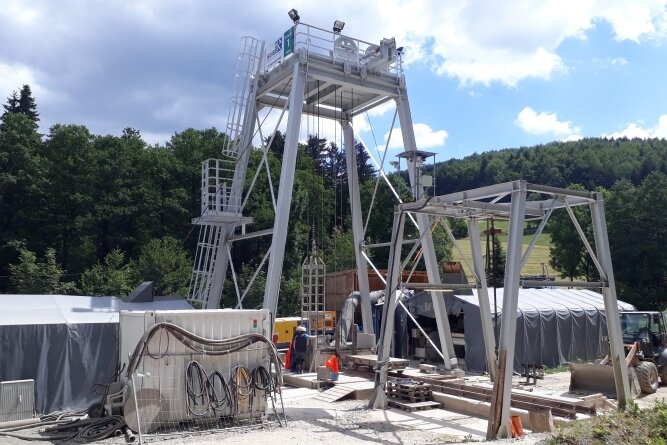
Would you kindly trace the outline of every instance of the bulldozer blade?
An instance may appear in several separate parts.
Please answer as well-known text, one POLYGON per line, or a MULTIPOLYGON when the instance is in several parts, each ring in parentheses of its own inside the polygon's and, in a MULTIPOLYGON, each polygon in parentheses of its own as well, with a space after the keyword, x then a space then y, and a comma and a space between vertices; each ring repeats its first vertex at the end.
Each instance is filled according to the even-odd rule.
MULTIPOLYGON (((596 364, 579 364, 571 363, 570 368, 571 374, 569 391, 574 392, 585 391, 595 393, 601 393, 610 398, 616 398, 617 396, 613 366, 596 364)), ((638 396, 639 389, 634 370, 631 366, 628 370, 628 374, 631 391, 634 396, 638 396)))

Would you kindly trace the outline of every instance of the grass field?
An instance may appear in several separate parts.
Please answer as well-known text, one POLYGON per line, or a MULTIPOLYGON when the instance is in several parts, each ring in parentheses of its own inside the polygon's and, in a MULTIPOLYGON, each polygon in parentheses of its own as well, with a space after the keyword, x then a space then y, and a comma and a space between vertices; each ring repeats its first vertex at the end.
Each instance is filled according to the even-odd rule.
MULTIPOLYGON (((549 267, 549 251, 551 244, 551 239, 549 233, 542 233, 530 256, 521 272, 522 275, 539 275, 543 273, 543 265, 546 265, 549 275, 560 279, 558 274, 549 267)), ((472 258, 469 238, 456 240, 462 252, 470 265, 472 264, 472 258)), ((495 222, 495 228, 499 228, 503 231, 499 236, 500 241, 504 251, 507 252, 507 222, 503 221, 495 222)), ((456 249, 453 250, 454 260, 462 263, 467 276, 472 277, 471 270, 456 249)), ((525 235, 523 238, 523 251, 524 253, 532 239, 532 235, 525 235)), ((482 248, 483 254, 486 250, 486 235, 481 235, 482 248)), ((480 232, 486 229, 486 223, 480 224, 480 232)))

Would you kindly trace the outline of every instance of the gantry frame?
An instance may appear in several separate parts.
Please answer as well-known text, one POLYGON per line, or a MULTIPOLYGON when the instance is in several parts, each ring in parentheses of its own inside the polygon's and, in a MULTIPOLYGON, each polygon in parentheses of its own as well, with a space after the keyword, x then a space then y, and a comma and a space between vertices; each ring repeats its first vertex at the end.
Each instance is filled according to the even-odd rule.
MULTIPOLYGON (((504 282, 502 314, 516 314, 519 289, 522 285, 601 287, 604 301, 612 362, 619 408, 623 409, 631 398, 626 365, 602 195, 598 192, 588 192, 534 184, 521 180, 509 182, 420 200, 395 206, 385 303, 383 313, 375 391, 370 403, 375 408, 386 406, 385 384, 387 379, 388 363, 394 327, 394 314, 401 292, 401 248, 406 217, 410 215, 420 216, 428 222, 427 231, 444 217, 467 219, 476 281, 471 287, 477 288, 487 364, 487 368, 494 378, 494 396, 487 434, 487 439, 508 435, 509 429, 511 391, 516 333, 516 316, 503 316, 496 359, 495 343, 478 227, 479 221, 492 218, 509 221, 507 257, 504 282), (600 282, 521 282, 520 272, 553 212, 563 208, 568 214, 599 273, 600 282), (590 244, 572 210, 576 206, 589 206, 594 236, 594 249, 590 244), (541 220, 539 225, 525 252, 522 252, 524 221, 541 220)), ((444 286, 433 282, 422 287, 427 290, 442 290, 444 286)))
MULTIPOLYGON (((264 304, 272 313, 276 312, 293 184, 299 131, 303 114, 336 120, 342 127, 351 203, 352 224, 358 280, 361 299, 363 330, 367 333, 374 333, 367 271, 369 266, 376 269, 365 253, 364 228, 359 192, 358 169, 355 156, 353 118, 392 99, 396 104, 405 150, 417 152, 417 148, 410 111, 407 89, 401 63, 401 55, 393 39, 384 39, 376 45, 300 23, 293 28, 295 55, 270 68, 259 80, 256 95, 258 111, 265 107, 282 108, 288 112, 286 130, 285 151, 282 162, 280 187, 276 201, 276 216, 270 253, 264 304)), ((447 369, 457 364, 442 295, 433 294, 433 302, 445 357, 444 364, 447 369)), ((432 239, 430 233, 421 240, 429 280, 439 281, 439 272, 432 239)), ((421 196, 418 165, 414 158, 408 158, 408 167, 413 194, 417 200, 421 196)), ((426 218, 419 217, 417 222, 421 228, 426 225, 426 218)))

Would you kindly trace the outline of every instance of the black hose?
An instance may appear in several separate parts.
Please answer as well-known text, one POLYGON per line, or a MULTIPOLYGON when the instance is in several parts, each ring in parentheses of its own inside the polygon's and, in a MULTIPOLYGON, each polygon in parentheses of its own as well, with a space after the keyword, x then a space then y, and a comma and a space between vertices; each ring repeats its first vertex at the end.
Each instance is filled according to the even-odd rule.
POLYGON ((253 388, 253 384, 247 367, 243 365, 237 365, 233 370, 230 379, 233 402, 233 412, 236 413, 240 412, 240 402, 246 399, 249 404, 251 402, 250 398, 251 398, 253 388))
POLYGON ((87 443, 105 439, 116 435, 125 425, 125 419, 121 416, 108 416, 97 419, 77 432, 74 438, 74 442, 80 442, 87 443))
POLYGON ((259 334, 245 334, 230 339, 218 340, 207 339, 196 335, 172 323, 162 322, 151 327, 143 336, 136 347, 126 371, 126 375, 129 379, 136 369, 147 350, 147 346, 150 341, 157 332, 163 329, 172 335, 180 342, 194 352, 209 355, 224 355, 240 351, 257 342, 262 342, 266 345, 272 361, 274 363, 279 381, 282 382, 282 364, 275 346, 272 341, 263 335, 259 334), (196 345, 199 344, 203 345, 207 348, 201 348, 196 345))
MULTIPOLYGON (((116 432, 125 426, 125 422, 123 416, 109 416, 97 419, 82 419, 64 422, 45 422, 48 424, 57 423, 56 425, 50 426, 39 432, 40 436, 29 436, 18 434, 8 430, 0 431, 0 436, 12 437, 28 441, 62 441, 66 443, 74 442, 83 443, 87 443, 108 438, 116 434, 116 432)), ((30 425, 33 427, 43 427, 46 423, 30 425)))
POLYGON ((188 413, 194 416, 200 417, 205 415, 209 410, 210 405, 208 388, 209 386, 208 377, 204 369, 198 362, 193 360, 189 362, 186 368, 186 405, 188 413), (197 406, 201 406, 198 410, 194 410, 197 406))
POLYGON ((216 370, 209 374, 207 384, 209 399, 209 406, 215 413, 226 405, 231 410, 233 407, 232 398, 232 394, 229 386, 220 372, 216 370), (216 378, 220 383, 220 388, 222 392, 219 396, 215 386, 216 378))

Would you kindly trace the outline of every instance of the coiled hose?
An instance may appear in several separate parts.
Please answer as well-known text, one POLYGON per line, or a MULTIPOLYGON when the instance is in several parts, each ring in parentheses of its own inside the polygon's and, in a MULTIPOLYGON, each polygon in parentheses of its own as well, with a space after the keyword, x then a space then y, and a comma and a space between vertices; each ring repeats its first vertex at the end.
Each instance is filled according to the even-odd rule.
POLYGON ((242 408, 245 409, 249 407, 252 409, 252 402, 251 398, 253 389, 251 377, 247 367, 243 365, 237 365, 232 371, 230 379, 233 398, 233 409, 234 413, 239 413, 242 408))

